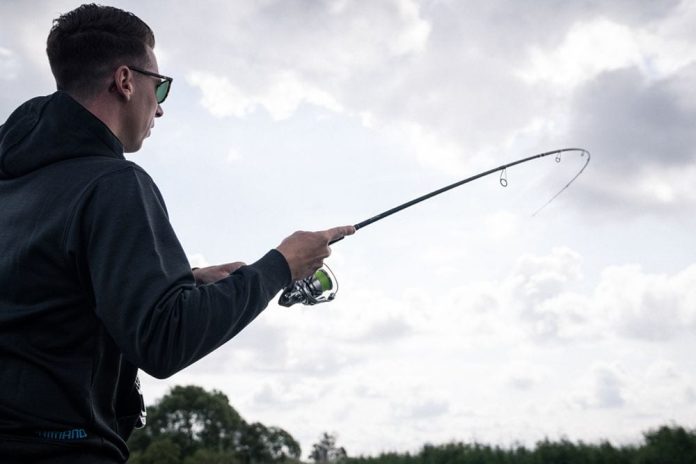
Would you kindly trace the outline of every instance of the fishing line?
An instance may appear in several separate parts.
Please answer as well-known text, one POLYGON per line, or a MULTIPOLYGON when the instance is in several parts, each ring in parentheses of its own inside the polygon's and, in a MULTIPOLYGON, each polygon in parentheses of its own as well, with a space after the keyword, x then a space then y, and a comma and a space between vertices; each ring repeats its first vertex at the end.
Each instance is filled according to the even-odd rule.
MULTIPOLYGON (((581 150, 580 156, 583 157, 587 155, 585 163, 582 167, 572 179, 570 179, 568 183, 543 205, 532 214, 532 216, 535 216, 542 210, 552 202, 570 186, 584 171, 589 163, 591 157, 589 151, 582 149, 578 149, 581 150)), ((561 163, 561 155, 559 151, 555 159, 557 163, 561 163)))
MULTIPOLYGON (((584 171, 590 162, 591 157, 590 152, 583 148, 564 148, 538 154, 517 160, 477 174, 441 188, 390 209, 354 225, 356 231, 412 206, 460 186, 500 171, 499 183, 503 187, 508 187, 507 169, 530 161, 554 155, 556 163, 560 163, 562 159, 561 154, 571 152, 579 153, 581 158, 585 158, 585 162, 581 169, 552 197, 531 215, 534 216, 551 203, 571 185, 584 171)), ((313 275, 305 279, 296 282, 286 288, 281 295, 279 302, 282 306, 290 306, 297 303, 302 303, 306 305, 311 305, 331 301, 336 297, 337 285, 334 290, 335 277, 328 267, 324 266, 313 275)), ((330 246, 344 238, 340 238, 329 242, 330 246)))

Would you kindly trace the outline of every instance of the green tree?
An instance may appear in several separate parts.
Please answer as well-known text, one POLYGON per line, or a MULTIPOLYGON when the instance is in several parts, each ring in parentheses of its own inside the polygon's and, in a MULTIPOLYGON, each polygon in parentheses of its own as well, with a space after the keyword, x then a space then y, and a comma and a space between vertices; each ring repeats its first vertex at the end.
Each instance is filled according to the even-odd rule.
POLYGON ((242 462, 235 453, 227 451, 216 451, 204 449, 198 449, 193 455, 186 458, 183 462, 183 464, 241 464, 242 462))
POLYGON ((129 461, 132 464, 179 464, 181 452, 179 446, 166 437, 158 440, 151 442, 143 452, 137 452, 132 455, 129 461))
POLYGON ((135 431, 128 443, 133 454, 132 461, 136 464, 167 464, 172 463, 199 464, 248 464, 278 462, 288 462, 301 456, 300 446, 289 433, 279 427, 267 427, 260 423, 248 424, 230 404, 226 396, 218 391, 209 392, 198 386, 176 386, 156 404, 148 408, 148 425, 143 429, 135 431), (155 462, 150 460, 155 452, 171 457, 171 461, 155 462))
POLYGON ((671 427, 663 426, 655 430, 649 431, 644 434, 646 444, 640 449, 636 463, 639 464, 691 464, 696 463, 696 431, 689 431, 679 426, 671 427))
POLYGON ((176 386, 152 410, 148 417, 153 435, 164 434, 174 437, 186 455, 190 454, 188 450, 202 448, 213 450, 221 450, 234 448, 245 424, 238 412, 230 405, 227 396, 218 391, 207 392, 203 388, 195 386, 176 386))
POLYGON ((297 460, 301 457, 301 448, 298 442, 286 431, 277 427, 269 427, 269 438, 268 443, 273 461, 282 462, 297 460))
POLYGON ((336 437, 335 435, 324 432, 319 442, 313 445, 313 449, 309 457, 316 463, 328 463, 339 462, 347 458, 346 450, 342 447, 336 447, 336 437))
POLYGON ((240 439, 240 453, 244 458, 245 463, 285 462, 299 459, 301 455, 301 449, 299 444, 289 433, 282 429, 277 427, 267 427, 260 423, 256 422, 248 425, 244 430, 240 439))

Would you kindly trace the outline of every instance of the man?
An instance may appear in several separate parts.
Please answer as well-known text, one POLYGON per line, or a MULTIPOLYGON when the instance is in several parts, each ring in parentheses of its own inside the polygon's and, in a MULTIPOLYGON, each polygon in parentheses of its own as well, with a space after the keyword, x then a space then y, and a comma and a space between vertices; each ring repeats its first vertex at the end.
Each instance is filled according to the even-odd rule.
POLYGON ((142 406, 136 374, 139 368, 158 378, 168 377, 221 346, 255 318, 283 287, 314 272, 329 254, 328 242, 355 232, 351 225, 320 232, 296 232, 253 264, 232 263, 191 271, 184 253, 170 225, 164 203, 153 181, 139 166, 124 159, 123 153, 138 151, 162 111, 172 80, 159 74, 152 30, 135 15, 110 7, 84 5, 56 19, 47 40, 47 54, 59 90, 50 96, 35 98, 20 106, 0 129, 0 403, 0 462, 121 463, 128 459, 125 441, 140 419, 142 406))

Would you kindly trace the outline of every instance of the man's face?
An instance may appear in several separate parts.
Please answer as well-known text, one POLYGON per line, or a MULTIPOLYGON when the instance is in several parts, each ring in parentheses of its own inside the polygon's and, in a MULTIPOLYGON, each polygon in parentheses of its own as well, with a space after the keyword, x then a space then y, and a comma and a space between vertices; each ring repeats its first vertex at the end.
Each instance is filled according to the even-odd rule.
MULTIPOLYGON (((128 153, 138 151, 141 147, 145 138, 149 136, 154 124, 154 119, 163 115, 163 111, 156 99, 155 89, 159 82, 157 78, 132 71, 133 91, 131 99, 128 105, 124 124, 123 139, 124 151, 128 153)), ((150 47, 146 47, 149 60, 149 64, 144 69, 155 73, 159 73, 157 61, 153 51, 150 47)))

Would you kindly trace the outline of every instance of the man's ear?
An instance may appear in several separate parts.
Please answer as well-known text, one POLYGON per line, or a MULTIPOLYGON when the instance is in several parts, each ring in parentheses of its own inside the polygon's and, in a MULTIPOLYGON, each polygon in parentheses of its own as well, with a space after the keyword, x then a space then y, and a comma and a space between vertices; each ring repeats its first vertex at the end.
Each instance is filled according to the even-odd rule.
POLYGON ((114 72, 113 76, 114 80, 112 86, 110 87, 110 91, 116 92, 119 96, 129 102, 134 90, 133 83, 133 72, 126 66, 119 66, 114 72))

